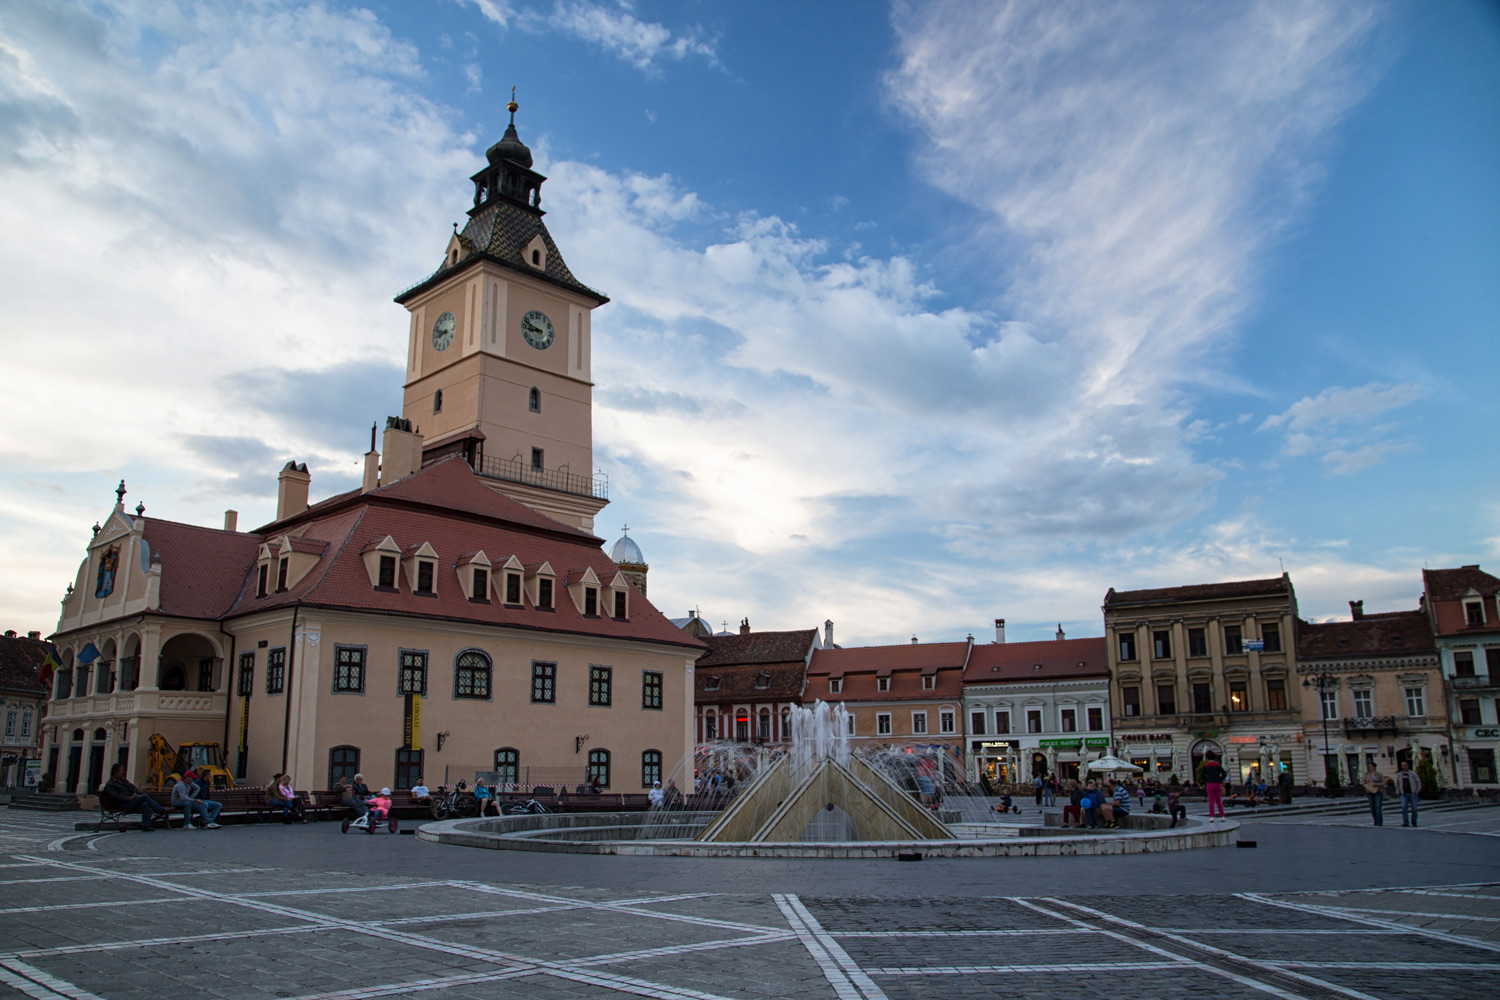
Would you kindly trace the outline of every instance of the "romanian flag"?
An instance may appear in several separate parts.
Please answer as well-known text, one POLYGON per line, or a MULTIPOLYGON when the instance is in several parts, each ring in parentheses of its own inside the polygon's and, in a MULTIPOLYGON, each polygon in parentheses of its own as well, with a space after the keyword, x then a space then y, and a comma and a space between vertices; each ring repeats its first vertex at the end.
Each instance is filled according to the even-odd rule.
POLYGON ((57 655, 57 651, 55 646, 49 643, 46 648, 46 655, 38 671, 38 680, 44 685, 50 688, 54 672, 62 667, 57 655))

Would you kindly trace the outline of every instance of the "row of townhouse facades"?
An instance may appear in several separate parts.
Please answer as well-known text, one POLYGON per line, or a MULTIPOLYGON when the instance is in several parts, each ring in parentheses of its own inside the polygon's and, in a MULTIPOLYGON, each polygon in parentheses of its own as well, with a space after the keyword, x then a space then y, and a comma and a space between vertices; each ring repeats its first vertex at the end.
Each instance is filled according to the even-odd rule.
POLYGON ((1102 637, 1007 644, 1001 619, 994 640, 841 648, 832 642, 832 627, 799 631, 702 635, 711 651, 699 661, 695 693, 696 739, 781 744, 789 740, 787 714, 793 706, 819 700, 848 707, 855 746, 940 750, 952 756, 970 779, 1022 785, 1038 775, 1074 776, 1086 761, 1112 752, 1156 779, 1195 782, 1205 758, 1223 761, 1234 781, 1275 781, 1286 773, 1295 784, 1355 783, 1371 763, 1385 773, 1429 758, 1446 788, 1496 787, 1500 732, 1500 581, 1475 566, 1423 571, 1423 592, 1412 610, 1366 614, 1361 601, 1351 601, 1348 620, 1313 622, 1301 618, 1291 577, 1106 593, 1102 637))

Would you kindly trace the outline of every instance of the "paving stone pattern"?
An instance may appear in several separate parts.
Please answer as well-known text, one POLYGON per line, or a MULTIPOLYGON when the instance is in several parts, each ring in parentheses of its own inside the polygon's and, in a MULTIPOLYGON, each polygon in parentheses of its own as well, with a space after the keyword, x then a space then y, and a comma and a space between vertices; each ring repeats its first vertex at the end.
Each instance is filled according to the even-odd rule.
MULTIPOLYGON (((703 878, 695 890, 573 886, 491 878, 478 862, 469 877, 453 877, 453 866, 422 862, 466 849, 434 847, 365 875, 330 848, 325 868, 285 866, 314 834, 301 827, 256 833, 74 835, 71 817, 0 814, 0 998, 142 1000, 183 996, 336 1000, 409 996, 443 1000, 520 997, 559 1000, 634 996, 674 1000, 793 998, 909 998, 1129 996, 1177 998, 1458 998, 1494 996, 1500 964, 1500 883, 1256 892, 1133 893, 1104 884, 1095 892, 902 894, 872 881, 864 895, 811 886, 793 893, 742 878, 703 878)), ((389 837, 395 851, 413 844, 389 837)))

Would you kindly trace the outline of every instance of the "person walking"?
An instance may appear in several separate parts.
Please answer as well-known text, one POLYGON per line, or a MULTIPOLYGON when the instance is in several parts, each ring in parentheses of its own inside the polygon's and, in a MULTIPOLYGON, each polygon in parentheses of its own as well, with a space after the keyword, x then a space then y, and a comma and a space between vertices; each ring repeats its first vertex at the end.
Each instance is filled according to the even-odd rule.
POLYGON ((1279 791, 1280 803, 1286 805, 1291 804, 1293 791, 1293 779, 1289 770, 1283 768, 1277 780, 1279 791))
POLYGON ((1045 781, 1044 777, 1040 775, 1036 775, 1033 780, 1036 807, 1041 807, 1043 800, 1043 794, 1045 786, 1045 781))
POLYGON ((1211 821, 1215 818, 1224 819, 1223 789, 1227 774, 1225 770, 1215 758, 1207 758, 1202 766, 1201 773, 1207 799, 1209 817, 1211 821))
POLYGON ((1401 800, 1402 826, 1416 827, 1418 815, 1418 798, 1423 786, 1421 778, 1411 767, 1409 762, 1404 761, 1399 764, 1400 769, 1396 778, 1396 788, 1401 800))
POLYGON ((1043 792, 1043 807, 1049 807, 1054 806, 1056 801, 1057 781, 1055 775, 1050 774, 1046 776, 1043 792))
POLYGON ((1383 803, 1385 783, 1386 779, 1377 769, 1372 759, 1368 765, 1362 783, 1366 793, 1374 826, 1383 826, 1383 803))

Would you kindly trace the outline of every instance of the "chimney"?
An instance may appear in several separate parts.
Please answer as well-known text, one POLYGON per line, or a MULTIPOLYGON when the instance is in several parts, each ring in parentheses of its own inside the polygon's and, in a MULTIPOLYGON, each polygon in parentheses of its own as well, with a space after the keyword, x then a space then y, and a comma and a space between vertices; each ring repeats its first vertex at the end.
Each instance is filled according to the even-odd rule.
POLYGON ((300 464, 293 460, 285 464, 278 477, 278 495, 277 522, 308 509, 310 478, 305 463, 300 464))
POLYGON ((40 640, 42 634, 37 630, 32 630, 27 632, 27 637, 32 640, 40 640))
POLYGON ((388 417, 383 437, 383 461, 381 465, 379 483, 383 486, 404 478, 420 470, 422 463, 422 436, 414 430, 410 420, 397 417, 388 417))
POLYGON ((995 643, 1000 644, 1004 644, 1006 640, 1005 637, 1005 619, 1001 618, 994 619, 995 629, 995 643))
POLYGON ((1060 642, 1066 638, 1065 633, 1059 621, 1055 637, 1060 642))
POLYGON ((1350 601, 1349 604, 1352 620, 1356 621, 1360 620, 1364 617, 1363 600, 1357 601, 1350 601))
POLYGON ((224 513, 224 523, 223 530, 231 532, 237 531, 237 511, 227 509, 224 513))
POLYGON ((824 622, 824 648, 834 648, 833 634, 834 624, 831 619, 824 622))
POLYGON ((750 633, 751 629, 748 621, 748 617, 742 619, 739 628, 739 634, 744 635, 750 633))
POLYGON ((370 446, 364 457, 364 466, 361 492, 367 493, 379 486, 379 471, 380 453, 376 449, 376 425, 372 423, 371 431, 370 446))

